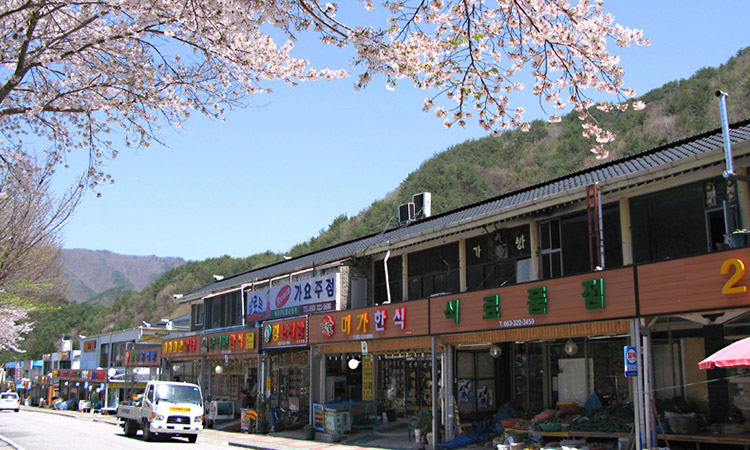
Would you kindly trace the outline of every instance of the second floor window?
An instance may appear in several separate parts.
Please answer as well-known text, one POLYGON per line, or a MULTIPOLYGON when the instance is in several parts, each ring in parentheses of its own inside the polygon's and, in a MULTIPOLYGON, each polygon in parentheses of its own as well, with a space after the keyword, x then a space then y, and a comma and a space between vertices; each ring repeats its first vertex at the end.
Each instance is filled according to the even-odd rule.
POLYGON ((458 242, 408 254, 409 300, 426 298, 434 294, 445 293, 456 293, 460 291, 459 259, 458 252, 458 242))
MULTIPOLYGON (((403 300, 402 289, 402 257, 400 256, 390 257, 387 263, 388 267, 388 285, 390 289, 390 298, 392 302, 399 302, 403 300)), ((379 303, 387 300, 388 298, 386 287, 386 283, 385 270, 383 260, 379 260, 374 263, 374 294, 375 302, 379 303)))
POLYGON ((539 235, 540 253, 541 275, 544 279, 556 277, 563 275, 562 262, 562 255, 560 229, 560 222, 558 218, 539 224, 539 235))
POLYGON ((235 291, 215 296, 204 300, 205 319, 204 324, 204 329, 214 329, 227 327, 241 325, 243 313, 242 308, 242 290, 235 291))

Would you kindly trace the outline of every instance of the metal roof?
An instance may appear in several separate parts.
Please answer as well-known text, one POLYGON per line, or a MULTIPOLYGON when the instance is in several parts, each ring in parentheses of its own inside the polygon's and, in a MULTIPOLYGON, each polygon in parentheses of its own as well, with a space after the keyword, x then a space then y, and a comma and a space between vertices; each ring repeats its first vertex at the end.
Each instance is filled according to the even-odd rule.
MULTIPOLYGON (((240 288, 244 284, 294 272, 300 270, 363 255, 375 246, 391 245, 424 235, 454 228, 489 215, 498 215, 523 205, 578 191, 591 184, 634 177, 652 172, 723 148, 722 130, 719 128, 711 131, 626 157, 610 161, 560 177, 491 198, 402 226, 340 244, 278 263, 231 276, 196 290, 182 297, 179 302, 193 301, 209 295, 240 288)), ((733 145, 750 139, 750 119, 730 125, 730 135, 733 145)))

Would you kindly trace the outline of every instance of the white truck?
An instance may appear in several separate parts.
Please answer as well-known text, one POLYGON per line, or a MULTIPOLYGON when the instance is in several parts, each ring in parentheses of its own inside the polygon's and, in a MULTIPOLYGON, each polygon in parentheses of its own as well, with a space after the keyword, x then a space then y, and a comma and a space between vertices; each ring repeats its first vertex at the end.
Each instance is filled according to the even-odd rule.
POLYGON ((126 436, 135 436, 138 430, 142 430, 144 440, 151 441, 158 435, 166 435, 176 437, 185 437, 191 443, 195 443, 199 434, 203 428, 204 409, 200 387, 194 384, 178 382, 156 381, 150 381, 147 385, 143 396, 136 404, 130 405, 119 404, 117 408, 117 416, 122 421, 121 425, 126 436))

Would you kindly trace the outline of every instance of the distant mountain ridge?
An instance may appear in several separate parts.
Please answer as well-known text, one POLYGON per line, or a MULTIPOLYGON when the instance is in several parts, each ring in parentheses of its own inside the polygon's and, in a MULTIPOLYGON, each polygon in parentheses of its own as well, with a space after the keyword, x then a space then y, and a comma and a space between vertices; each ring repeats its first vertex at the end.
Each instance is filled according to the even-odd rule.
POLYGON ((97 303, 110 304, 117 298, 130 291, 136 292, 140 291, 170 269, 183 265, 187 261, 178 257, 136 256, 119 254, 104 250, 70 249, 64 249, 62 253, 65 279, 67 283, 66 297, 69 301, 78 303, 95 298, 97 303))

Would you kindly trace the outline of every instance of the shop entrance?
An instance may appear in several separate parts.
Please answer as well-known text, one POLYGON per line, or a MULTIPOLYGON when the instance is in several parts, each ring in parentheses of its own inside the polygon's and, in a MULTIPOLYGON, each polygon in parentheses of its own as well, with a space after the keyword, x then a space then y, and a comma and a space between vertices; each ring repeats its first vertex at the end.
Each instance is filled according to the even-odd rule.
POLYGON ((309 350, 305 349, 288 352, 278 353, 271 356, 271 384, 270 388, 273 407, 287 408, 293 412, 308 411, 309 405, 309 382, 310 378, 309 367, 309 350))

